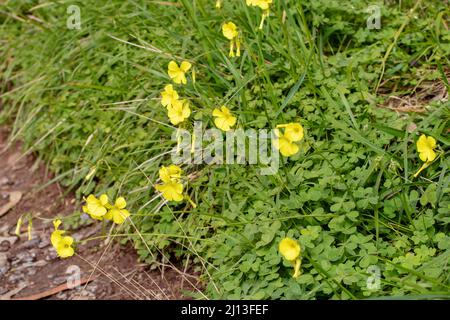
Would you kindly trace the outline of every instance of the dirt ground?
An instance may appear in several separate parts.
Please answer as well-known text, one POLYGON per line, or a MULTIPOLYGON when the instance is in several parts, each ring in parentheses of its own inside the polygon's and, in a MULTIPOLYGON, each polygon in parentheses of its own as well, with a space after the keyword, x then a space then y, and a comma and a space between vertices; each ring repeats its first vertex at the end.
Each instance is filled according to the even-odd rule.
MULTIPOLYGON (((71 214, 75 208, 75 198, 71 194, 64 196, 64 190, 56 183, 52 183, 43 189, 41 188, 54 177, 33 155, 22 157, 22 147, 17 142, 6 149, 9 132, 5 127, 0 127, 0 300, 17 299, 115 299, 185 299, 183 292, 196 290, 194 286, 198 285, 197 277, 176 268, 167 267, 162 271, 151 271, 145 265, 139 264, 134 249, 130 246, 120 246, 117 242, 91 241, 78 247, 76 256, 64 260, 57 257, 56 253, 50 243, 50 235, 53 230, 52 219, 58 215, 71 214), (22 226, 19 237, 15 235, 16 224, 20 216, 29 213, 33 215, 32 239, 28 241, 27 222, 22 226), (82 285, 73 288, 72 281, 79 270, 82 285)), ((72 236, 76 239, 85 239, 98 232, 99 224, 93 224, 73 231, 72 236)))

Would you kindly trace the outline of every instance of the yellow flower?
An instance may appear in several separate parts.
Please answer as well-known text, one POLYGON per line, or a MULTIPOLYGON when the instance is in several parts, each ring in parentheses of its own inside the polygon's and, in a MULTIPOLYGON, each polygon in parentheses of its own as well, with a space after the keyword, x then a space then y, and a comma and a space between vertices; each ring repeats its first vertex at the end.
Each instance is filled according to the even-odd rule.
POLYGON ((304 130, 300 123, 288 123, 290 124, 278 125, 277 128, 284 128, 284 136, 293 142, 301 141, 303 139, 304 135, 304 130))
POLYGON ((279 251, 286 260, 293 264, 294 268, 294 273, 292 277, 297 278, 300 274, 301 259, 300 258, 301 248, 297 241, 294 240, 286 237, 287 238, 282 239, 279 244, 279 251))
POLYGON ((106 194, 102 194, 98 200, 94 195, 90 194, 86 200, 87 205, 82 207, 83 211, 84 212, 88 214, 94 219, 98 220, 102 220, 107 212, 108 200, 108 198, 106 194))
POLYGON ((216 5, 215 5, 217 9, 220 9, 222 4, 222 0, 217 0, 216 3, 216 5))
POLYGON ((214 121, 215 125, 220 129, 225 132, 228 131, 236 124, 237 118, 233 116, 229 109, 225 106, 222 106, 220 110, 217 108, 213 110, 213 116, 216 117, 214 121))
POLYGON ((171 165, 168 167, 162 166, 159 171, 159 175, 161 180, 166 183, 173 182, 178 182, 179 179, 181 179, 182 169, 179 167, 175 165, 171 165))
POLYGON ((238 32, 237 27, 233 22, 227 22, 222 26, 222 30, 223 34, 227 39, 232 40, 238 36, 238 32))
POLYGON ((170 85, 166 85, 163 92, 161 94, 161 98, 162 96, 161 102, 164 107, 168 107, 172 106, 173 102, 179 99, 179 96, 177 92, 173 89, 173 85, 169 84, 170 85))
POLYGON ((169 201, 175 201, 179 202, 183 200, 183 186, 181 183, 175 182, 170 182, 155 186, 156 190, 160 191, 165 199, 169 201))
POLYGON ((294 240, 290 238, 286 237, 286 238, 282 239, 279 244, 279 250, 283 257, 290 262, 294 261, 300 256, 301 250, 300 246, 297 241, 294 240))
POLYGON ((57 244, 55 248, 59 257, 63 258, 67 258, 73 256, 75 252, 72 246, 74 240, 73 238, 69 236, 64 236, 66 237, 61 237, 57 244))
POLYGON ((435 151, 434 150, 436 147, 436 140, 432 137, 431 136, 427 137, 426 135, 421 135, 417 142, 417 151, 418 149, 420 159, 424 162, 429 162, 434 161, 437 155, 435 151))
POLYGON ((249 6, 257 6, 264 10, 268 10, 270 8, 270 4, 272 4, 273 0, 246 0, 246 4, 249 6))
POLYGON ((62 230, 58 230, 59 227, 62 222, 58 219, 53 221, 54 229, 54 230, 51 235, 51 244, 56 248, 58 243, 65 231, 62 230))
POLYGON ((51 243, 57 252, 58 256, 62 258, 66 258, 74 255, 74 250, 72 247, 73 241, 74 241, 72 237, 68 236, 64 236, 62 235, 66 232, 64 230, 60 230, 58 229, 62 221, 58 219, 53 221, 54 226, 54 230, 51 235, 51 243))
POLYGON ((298 145, 293 142, 287 137, 281 133, 277 130, 275 131, 277 136, 274 142, 274 145, 276 149, 280 150, 280 152, 283 156, 288 157, 289 157, 298 153, 299 149, 298 145))
POLYGON ((275 129, 275 133, 277 137, 274 142, 274 146, 279 150, 283 156, 288 157, 296 154, 299 150, 299 146, 293 142, 298 142, 304 138, 304 130, 300 123, 289 123, 287 124, 282 124, 277 126, 277 129, 275 129), (284 134, 279 131, 278 128, 284 128, 284 134))
POLYGON ((188 83, 186 78, 185 73, 188 72, 192 65, 187 61, 183 61, 179 67, 175 61, 171 61, 168 66, 168 74, 171 79, 177 84, 184 84, 188 83))
POLYGON ((168 116, 170 120, 173 125, 176 125, 186 120, 190 116, 191 112, 188 101, 184 101, 176 100, 177 101, 173 101, 172 105, 168 108, 168 116))
POLYGON ((236 55, 236 56, 240 57, 240 45, 239 34, 237 26, 232 22, 227 22, 229 23, 225 23, 222 27, 222 32, 225 37, 229 40, 230 40, 230 50, 229 54, 230 58, 235 56, 234 50, 235 44, 237 48, 236 55))
POLYGON ((427 137, 425 134, 421 135, 417 142, 417 150, 419 153, 419 158, 424 162, 425 162, 422 166, 416 173, 413 177, 416 177, 425 169, 436 159, 437 155, 435 151, 433 150, 435 149, 437 144, 436 140, 433 137, 429 136, 427 137))
POLYGON ((115 223, 118 224, 122 224, 130 215, 129 211, 125 209, 126 205, 127 205, 125 199, 122 197, 120 197, 116 199, 114 206, 111 206, 105 216, 105 219, 111 220, 115 223))
POLYGON ((262 30, 265 19, 270 15, 270 5, 272 4, 273 0, 246 0, 246 4, 249 6, 256 6, 260 7, 263 11, 262 18, 259 28, 260 30, 261 28, 262 30))

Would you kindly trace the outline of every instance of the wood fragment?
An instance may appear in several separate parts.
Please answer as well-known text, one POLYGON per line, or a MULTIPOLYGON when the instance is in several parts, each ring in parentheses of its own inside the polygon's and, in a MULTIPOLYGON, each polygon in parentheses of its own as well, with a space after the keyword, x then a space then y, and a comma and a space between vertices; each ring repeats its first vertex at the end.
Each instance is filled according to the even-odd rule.
MULTIPOLYGON (((61 285, 50 289, 40 293, 24 297, 16 298, 10 300, 39 300, 56 294, 63 291, 67 290, 71 290, 68 286, 67 282, 66 284, 61 285)), ((98 278, 98 276, 94 276, 92 277, 87 277, 80 280, 80 286, 87 283, 91 282, 96 279, 98 278)))

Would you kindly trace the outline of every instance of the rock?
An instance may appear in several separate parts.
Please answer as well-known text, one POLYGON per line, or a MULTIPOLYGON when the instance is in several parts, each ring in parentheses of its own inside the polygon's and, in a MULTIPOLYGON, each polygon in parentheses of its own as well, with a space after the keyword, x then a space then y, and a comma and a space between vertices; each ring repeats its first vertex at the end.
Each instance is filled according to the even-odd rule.
POLYGON ((1 207, 0 208, 0 217, 6 214, 9 210, 13 208, 18 204, 22 197, 22 193, 19 191, 11 191, 13 192, 9 192, 9 202, 1 207))
POLYGON ((10 236, 12 237, 0 237, 0 251, 3 252, 8 251, 18 240, 18 238, 14 236, 10 236))
POLYGON ((50 241, 49 239, 45 239, 43 240, 42 240, 38 246, 39 249, 41 249, 45 248, 50 245, 50 241))
POLYGON ((68 278, 68 276, 66 275, 62 276, 58 276, 54 277, 52 281, 55 285, 59 285, 67 282, 68 278))
POLYGON ((12 185, 15 183, 9 179, 10 178, 4 177, 0 179, 0 186, 8 185, 12 185))
POLYGON ((14 273, 8 277, 8 281, 11 283, 23 283, 25 281, 25 277, 23 273, 14 273))
POLYGON ((30 252, 24 251, 26 252, 20 252, 12 258, 12 264, 13 266, 17 266, 21 264, 30 263, 34 262, 36 259, 36 253, 30 252))
POLYGON ((26 241, 21 244, 17 247, 17 250, 30 249, 34 247, 38 247, 39 243, 40 245, 41 239, 38 237, 36 237, 31 240, 27 241, 26 241))
POLYGON ((5 253, 0 253, 0 277, 2 277, 10 268, 10 264, 8 260, 7 254, 5 253))

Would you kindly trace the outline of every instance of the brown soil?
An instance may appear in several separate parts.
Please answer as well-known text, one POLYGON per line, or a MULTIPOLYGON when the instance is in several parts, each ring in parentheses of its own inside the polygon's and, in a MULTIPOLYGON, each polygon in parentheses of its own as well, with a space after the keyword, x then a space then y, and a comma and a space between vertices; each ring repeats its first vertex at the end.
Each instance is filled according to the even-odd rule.
MULTIPOLYGON (((395 84, 394 88, 381 88, 380 92, 386 99, 384 103, 380 107, 389 109, 401 113, 425 113, 429 104, 436 101, 444 102, 448 101, 449 97, 447 88, 443 80, 440 79, 435 81, 420 81, 415 87, 399 88, 395 84), (398 90, 401 90, 406 93, 397 95, 392 93, 398 90)), ((447 80, 450 81, 450 68, 445 73, 447 80)))
MULTIPOLYGON (((182 292, 198 290, 193 287, 199 285, 196 277, 172 267, 161 271, 150 271, 148 267, 138 263, 137 255, 131 245, 121 246, 117 242, 91 241, 77 247, 77 256, 66 259, 59 259, 49 241, 53 229, 52 220, 56 217, 74 213, 76 201, 73 195, 63 195, 64 191, 57 183, 53 183, 42 189, 54 176, 32 155, 22 157, 21 145, 16 143, 5 149, 9 134, 6 128, 0 128, 0 299, 159 299, 177 299, 186 298, 182 292), (33 217, 32 239, 28 241, 27 222, 22 226, 19 237, 15 235, 16 224, 20 216, 31 213, 33 217), (78 268, 81 272, 81 282, 87 282, 72 289, 66 285, 78 268)), ((71 232, 74 239, 84 239, 100 232, 99 225, 94 223, 71 232)))

